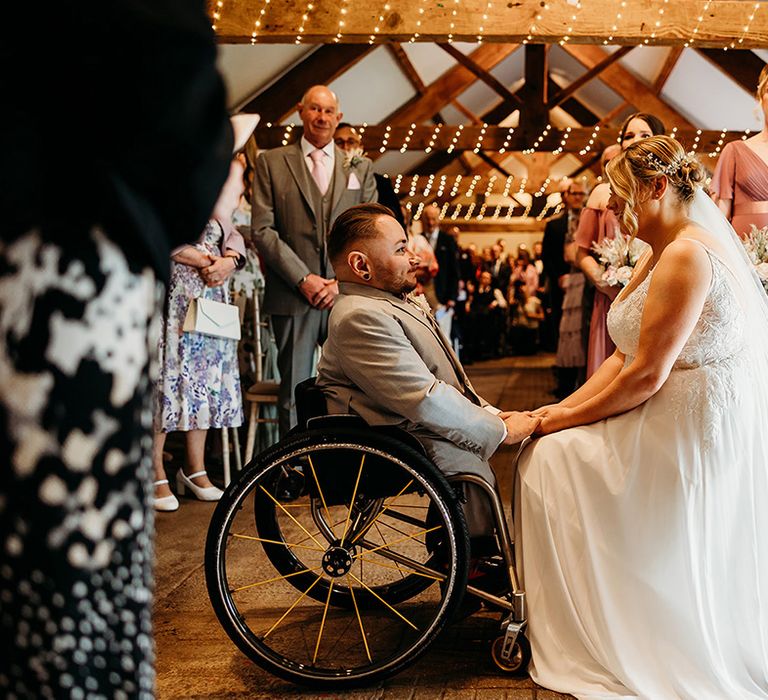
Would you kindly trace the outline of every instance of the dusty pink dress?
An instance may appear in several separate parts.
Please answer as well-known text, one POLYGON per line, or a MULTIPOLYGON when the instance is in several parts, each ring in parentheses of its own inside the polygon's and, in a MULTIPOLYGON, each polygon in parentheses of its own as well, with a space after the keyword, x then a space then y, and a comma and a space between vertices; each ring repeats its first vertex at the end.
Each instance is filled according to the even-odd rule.
MULTIPOLYGON (((615 293, 610 296, 596 288, 591 320, 588 346, 586 375, 588 379, 615 350, 615 346, 609 335, 607 327, 607 314, 613 299, 621 288, 615 287, 615 293)), ((600 243, 605 237, 614 238, 618 229, 618 222, 613 212, 607 209, 597 209, 585 206, 581 213, 578 228, 573 239, 580 248, 592 252, 592 243, 600 243)))
POLYGON ((720 156, 709 188, 718 199, 732 200, 732 212, 731 223, 738 234, 743 236, 749 232, 751 223, 760 228, 768 225, 768 165, 748 144, 741 140, 727 143, 720 156))

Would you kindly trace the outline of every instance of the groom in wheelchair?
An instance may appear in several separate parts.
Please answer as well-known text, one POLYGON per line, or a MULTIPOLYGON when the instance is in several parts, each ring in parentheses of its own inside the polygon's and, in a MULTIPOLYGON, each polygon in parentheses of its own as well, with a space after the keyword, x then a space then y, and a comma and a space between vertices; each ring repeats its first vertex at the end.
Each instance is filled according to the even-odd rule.
MULTIPOLYGON (((329 414, 356 414, 371 426, 393 426, 404 430, 415 438, 431 461, 447 476, 458 474, 477 475, 495 488, 495 477, 488 460, 502 444, 516 444, 532 433, 539 421, 528 413, 499 411, 476 393, 450 343, 441 332, 423 297, 412 297, 420 261, 408 248, 407 234, 385 206, 373 203, 353 206, 338 217, 328 237, 327 249, 341 292, 331 312, 328 336, 318 368, 317 385, 325 395, 329 414)), ((472 544, 472 557, 483 557, 498 552, 490 503, 480 487, 464 482, 463 505, 472 544)))

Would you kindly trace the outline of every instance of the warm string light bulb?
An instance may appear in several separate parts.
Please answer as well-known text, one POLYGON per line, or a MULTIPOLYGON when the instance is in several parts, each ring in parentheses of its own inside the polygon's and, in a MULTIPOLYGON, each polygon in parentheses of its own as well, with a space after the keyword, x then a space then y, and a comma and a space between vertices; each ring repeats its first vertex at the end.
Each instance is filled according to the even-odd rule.
POLYGON ((484 218, 485 212, 487 208, 487 205, 484 201, 481 206, 476 218, 479 220, 483 220, 484 218))
POLYGON ((440 123, 435 126, 435 127, 429 139, 427 147, 425 149, 425 153, 430 154, 436 142, 438 136, 444 124, 440 123))
POLYGON ((469 221, 472 215, 472 214, 476 207, 476 202, 471 202, 464 217, 465 221, 469 221))
POLYGON ((689 48, 697 37, 697 35, 704 20, 707 12, 711 4, 712 0, 706 0, 700 13, 697 18, 697 23, 693 30, 692 35, 684 44, 684 48, 689 48))
POLYGON ((300 44, 302 40, 304 33, 306 29, 306 24, 313 9, 314 9, 314 5, 312 3, 308 3, 305 8, 304 12, 302 13, 302 17, 301 24, 297 31, 297 35, 295 39, 295 44, 300 44))
POLYGON ((461 0, 454 0, 454 6, 451 12, 451 20, 449 25, 450 29, 447 39, 447 43, 452 43, 455 26, 455 22, 458 14, 458 7, 461 0))
POLYGON ((348 9, 347 4, 349 0, 342 0, 340 10, 340 17, 339 17, 337 33, 333 40, 335 43, 339 43, 343 35, 344 29, 346 22, 346 17, 348 13, 348 9))
POLYGON ((403 176, 402 174, 398 174, 395 181, 393 185, 393 189, 396 195, 400 192, 400 188, 403 176))
POLYGON ((558 43, 561 47, 565 45, 570 39, 573 32, 573 28, 576 24, 578 16, 578 14, 582 8, 581 2, 577 0, 575 4, 576 8, 573 15, 571 16, 569 25, 567 28, 566 33, 558 43))
POLYGON ((388 125, 385 128, 385 133, 382 140, 382 145, 379 150, 382 154, 387 150, 387 146, 388 142, 391 132, 392 127, 388 125))
POLYGON ((611 29, 612 33, 608 38, 603 41, 603 45, 609 45, 613 40, 616 33, 618 32, 619 24, 622 19, 622 15, 623 11, 626 7, 626 0, 622 0, 620 4, 611 29))
POLYGON ((693 144, 689 153, 693 154, 697 151, 701 137, 702 131, 703 130, 697 129, 693 144))
POLYGON ((540 9, 536 14, 529 27, 527 37, 521 42, 524 46, 534 39, 534 35, 537 30, 537 26, 536 22, 542 22, 544 13, 549 10, 549 5, 546 1, 540 4, 540 9))
POLYGON ((443 195, 446 187, 447 181, 447 175, 441 175, 436 194, 436 197, 441 198, 443 195))
POLYGON ((414 175, 412 178, 411 185, 408 197, 414 197, 416 193, 418 181, 419 181, 419 175, 414 175))
POLYGON ((262 21, 269 5, 272 0, 265 0, 254 23, 254 29, 251 36, 251 43, 252 45, 257 43, 258 35, 261 30, 262 25, 262 21))
POLYGON ((558 147, 552 151, 552 155, 558 155, 562 153, 569 138, 571 133, 572 129, 571 127, 567 127, 565 133, 562 138, 558 147))
POLYGON ((213 17, 212 30, 217 30, 217 24, 220 20, 222 11, 224 5, 223 0, 217 0, 213 13, 213 17))
POLYGON ((289 144, 292 131, 295 125, 289 123, 286 128, 283 134, 281 142, 284 147, 289 144))
POLYGON ((430 193, 434 182, 435 176, 434 174, 430 174, 426 186, 422 192, 422 196, 427 197, 430 193))
POLYGON ((599 124, 595 126, 595 127, 588 140, 587 146, 579 151, 579 155, 583 156, 587 154, 592 148, 595 142, 597 135, 601 128, 599 124))
POLYGON ((459 188, 462 180, 462 175, 460 174, 456 176, 450 193, 450 197, 455 197, 458 193, 459 188))
POLYGON ((551 124, 547 124, 543 131, 537 138, 532 146, 522 151, 523 154, 528 155, 533 154, 545 139, 551 129, 551 124))
POLYGON ((714 158, 718 156, 724 144, 724 140, 727 133, 727 129, 723 129, 718 140, 715 150, 708 154, 710 158, 714 158))
POLYGON ((755 3, 743 27, 743 31, 740 37, 737 42, 731 41, 730 48, 736 48, 737 45, 742 46, 745 37, 749 32, 751 23, 754 19, 755 15, 760 8, 760 2, 755 3))
POLYGON ((369 37, 369 44, 372 45, 375 39, 378 35, 381 29, 381 26, 385 18, 383 14, 391 9, 389 4, 385 4, 377 17, 373 32, 369 37))
POLYGON ((477 36, 477 42, 481 44, 483 40, 483 36, 485 25, 489 18, 489 14, 492 8, 492 3, 488 2, 482 16, 482 22, 479 28, 477 36))
POLYGON ((462 206, 461 204, 457 204, 450 218, 455 221, 458 217, 460 212, 461 212, 462 206))
POLYGON ((660 28, 662 23, 663 16, 667 7, 669 0, 663 0, 662 6, 658 9, 658 16, 654 24, 654 28, 651 33, 650 37, 646 37, 643 42, 644 45, 648 45, 650 41, 655 41, 657 32, 660 28))
POLYGON ((476 154, 481 150, 481 146, 485 136, 488 127, 488 123, 483 123, 478 139, 472 151, 476 154))
POLYGON ((744 141, 748 138, 751 133, 751 131, 750 129, 746 129, 743 136, 741 138, 742 141, 744 141))
POLYGON ((448 154, 452 153, 455 149, 462 132, 465 127, 462 123, 457 129, 452 139, 451 143, 447 149, 448 154))
POLYGON ((506 153, 505 152, 509 146, 511 138, 515 131, 515 127, 510 127, 506 135, 503 143, 501 147, 498 152, 500 154, 506 153))
POLYGON ((400 149, 400 153, 405 153, 407 150, 415 129, 416 127, 415 123, 411 123, 409 130, 400 149))

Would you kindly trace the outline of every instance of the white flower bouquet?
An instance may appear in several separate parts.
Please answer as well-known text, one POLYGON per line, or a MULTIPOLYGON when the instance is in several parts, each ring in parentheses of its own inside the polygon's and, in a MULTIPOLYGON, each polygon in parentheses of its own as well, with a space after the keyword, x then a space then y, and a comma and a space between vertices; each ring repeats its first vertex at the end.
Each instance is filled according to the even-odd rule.
POLYGON ((602 278, 609 286, 626 286, 632 277, 633 270, 639 258, 648 245, 636 238, 633 239, 618 232, 614 238, 605 238, 599 243, 592 243, 592 250, 596 253, 599 262, 603 268, 602 278))
POLYGON ((756 272, 768 294, 768 227, 758 228, 752 223, 749 232, 742 241, 748 256, 755 267, 756 272))

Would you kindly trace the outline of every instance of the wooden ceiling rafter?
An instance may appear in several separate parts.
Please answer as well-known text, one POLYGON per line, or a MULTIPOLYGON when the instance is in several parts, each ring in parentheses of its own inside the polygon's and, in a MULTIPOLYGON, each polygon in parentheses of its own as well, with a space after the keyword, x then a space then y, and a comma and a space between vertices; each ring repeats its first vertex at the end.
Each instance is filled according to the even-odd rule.
POLYGON ((606 57, 558 92, 552 96, 547 104, 548 109, 552 109, 559 105, 581 88, 596 77, 608 67, 620 59, 636 47, 621 47, 614 52, 606 56, 606 57))
MULTIPOLYGON (((666 124, 673 124, 682 129, 693 128, 692 124, 680 113, 669 105, 641 80, 617 63, 613 63, 605 68, 596 78, 604 83, 625 101, 640 111, 649 112, 657 116, 666 124)), ((597 46, 566 44, 563 48, 570 55, 589 69, 601 63, 607 55, 606 51, 597 46)))
POLYGON ((683 47, 672 47, 669 52, 659 72, 654 81, 652 88, 656 95, 660 95, 666 83, 677 64, 683 52, 683 47))
POLYGON ((306 90, 316 84, 328 84, 351 68, 375 48, 369 45, 350 45, 330 44, 316 49, 301 59, 270 84, 245 100, 237 112, 261 114, 261 123, 278 123, 292 114, 306 90))
POLYGON ((750 94, 755 94, 761 69, 767 64, 751 50, 734 50, 726 52, 712 49, 699 49, 699 53, 706 58, 724 74, 750 94))
MULTIPOLYGON (((353 11, 344 15, 343 34, 339 33, 340 3, 316 1, 310 5, 289 0, 272 0, 256 40, 260 43, 368 43, 374 35, 374 19, 379 18, 375 42, 408 41, 418 35, 418 41, 437 42, 476 42, 478 37, 478 18, 483 16, 482 40, 486 43, 518 43, 523 41, 552 44, 559 43, 567 34, 569 41, 566 46, 578 44, 602 44, 607 36, 614 45, 683 45, 694 39, 698 47, 732 47, 737 41, 740 48, 759 48, 768 44, 768 13, 758 12, 748 21, 753 3, 740 0, 711 0, 705 17, 693 35, 692 19, 701 13, 702 0, 679 0, 665 4, 665 12, 659 26, 651 26, 655 17, 647 1, 629 0, 621 9, 621 20, 616 21, 616 0, 583 0, 578 22, 572 22, 574 9, 570 2, 545 3, 541 0, 518 0, 514 2, 489 4, 486 0, 462 0, 460 13, 456 14, 452 3, 389 2, 382 7, 381 0, 357 0, 353 11)), ((220 41, 227 43, 251 43, 258 9, 251 0, 229 0, 221 6, 216 0, 208 0, 211 15, 217 11, 216 31, 220 41)))

